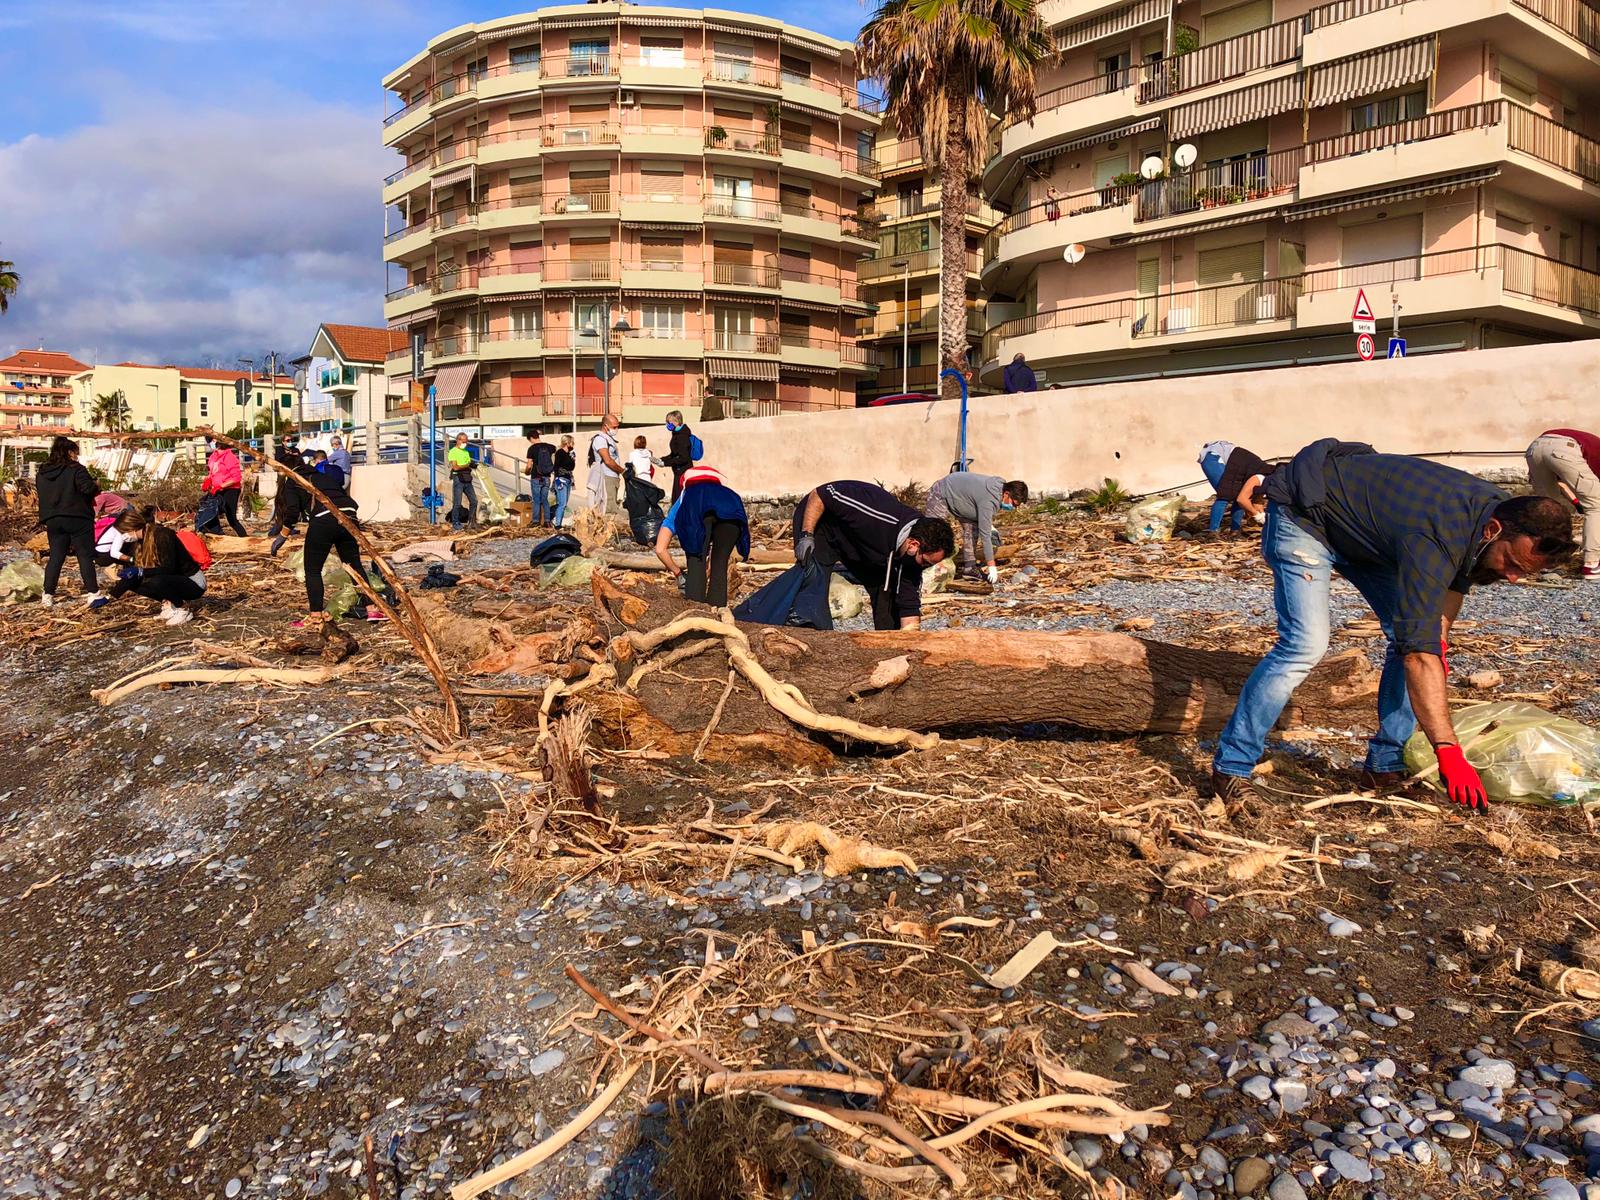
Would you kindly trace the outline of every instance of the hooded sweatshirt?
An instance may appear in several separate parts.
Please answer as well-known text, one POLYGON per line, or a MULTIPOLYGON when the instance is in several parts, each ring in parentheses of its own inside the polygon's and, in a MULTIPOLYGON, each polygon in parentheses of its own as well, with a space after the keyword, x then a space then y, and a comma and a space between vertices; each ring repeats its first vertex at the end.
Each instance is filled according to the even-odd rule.
POLYGON ((35 480, 40 522, 47 522, 54 518, 79 518, 91 521, 94 515, 94 500, 101 490, 82 463, 69 461, 57 467, 46 465, 40 469, 35 480))
POLYGON ((924 515, 897 500, 885 489, 863 481, 846 480, 825 484, 816 489, 824 508, 817 528, 827 533, 843 567, 871 593, 893 595, 898 618, 919 617, 923 568, 898 552, 912 525, 924 515))

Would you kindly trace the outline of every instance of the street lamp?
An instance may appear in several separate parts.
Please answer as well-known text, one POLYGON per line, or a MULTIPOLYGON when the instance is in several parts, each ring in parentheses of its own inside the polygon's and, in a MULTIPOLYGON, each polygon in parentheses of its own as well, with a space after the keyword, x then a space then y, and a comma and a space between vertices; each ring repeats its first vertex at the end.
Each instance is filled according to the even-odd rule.
MULTIPOLYGON (((610 413, 610 391, 611 375, 609 355, 609 336, 601 337, 602 359, 602 380, 604 387, 604 411, 602 416, 610 413)), ((602 323, 612 332, 620 334, 630 332, 632 328, 626 320, 625 316, 619 316, 614 325, 611 320, 612 312, 611 303, 608 298, 604 303, 605 316, 602 323)), ((600 337, 599 331, 592 325, 586 325, 580 332, 585 337, 600 337)))
POLYGON ((253 389, 254 379, 253 358, 241 356, 237 360, 247 371, 252 387, 246 391, 245 395, 241 401, 241 440, 249 441, 251 427, 248 420, 248 403, 249 394, 253 389))
POLYGON ((902 327, 902 395, 909 391, 908 387, 909 301, 909 257, 892 261, 890 265, 903 271, 902 327))

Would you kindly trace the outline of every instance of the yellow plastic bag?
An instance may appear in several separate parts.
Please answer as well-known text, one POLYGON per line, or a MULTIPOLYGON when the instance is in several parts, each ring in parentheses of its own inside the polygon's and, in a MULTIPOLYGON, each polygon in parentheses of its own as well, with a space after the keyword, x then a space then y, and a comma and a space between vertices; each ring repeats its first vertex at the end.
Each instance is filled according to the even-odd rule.
MULTIPOLYGON (((1537 805, 1565 805, 1600 802, 1600 731, 1524 702, 1496 701, 1469 705, 1455 711, 1453 721, 1469 762, 1478 770, 1490 800, 1537 805)), ((1405 745, 1406 766, 1414 773, 1436 763, 1434 750, 1419 729, 1405 745)))
POLYGON ((1171 539, 1174 526, 1183 504, 1183 498, 1175 494, 1151 497, 1132 507, 1127 514, 1124 533, 1126 540, 1131 543, 1154 542, 1163 542, 1171 539))

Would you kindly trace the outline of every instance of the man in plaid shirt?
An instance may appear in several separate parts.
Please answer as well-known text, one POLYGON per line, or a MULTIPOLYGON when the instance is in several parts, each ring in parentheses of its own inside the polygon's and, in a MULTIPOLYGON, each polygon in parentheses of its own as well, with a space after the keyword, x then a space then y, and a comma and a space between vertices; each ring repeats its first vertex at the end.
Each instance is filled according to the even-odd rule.
POLYGON ((1212 790, 1225 801, 1243 798, 1268 734, 1294 690, 1326 652, 1330 635, 1329 583, 1335 570, 1353 584, 1371 606, 1389 642, 1378 694, 1379 729, 1370 742, 1361 783, 1372 790, 1404 782, 1403 747, 1419 723, 1437 752, 1442 780, 1452 801, 1475 809, 1487 803, 1483 785, 1458 745, 1447 702, 1445 656, 1450 628, 1471 585, 1522 579, 1558 563, 1572 552, 1570 512, 1553 499, 1536 496, 1509 498, 1498 488, 1467 473, 1421 458, 1376 453, 1370 446, 1327 439, 1308 446, 1264 484, 1268 505, 1261 551, 1273 574, 1279 641, 1252 673, 1220 738, 1213 764, 1212 790))

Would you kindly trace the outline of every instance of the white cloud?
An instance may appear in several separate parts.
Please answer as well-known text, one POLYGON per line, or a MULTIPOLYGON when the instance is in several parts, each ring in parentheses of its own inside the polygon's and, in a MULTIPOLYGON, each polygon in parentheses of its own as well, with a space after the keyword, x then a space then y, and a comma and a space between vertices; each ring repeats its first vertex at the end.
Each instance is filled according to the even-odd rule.
POLYGON ((15 260, 23 281, 6 318, 0 320, 0 343, 48 345, 101 360, 197 361, 270 347, 303 351, 320 321, 379 322, 383 285, 380 186, 388 161, 373 114, 295 101, 240 112, 214 108, 196 112, 127 98, 107 107, 107 118, 56 137, 33 135, 0 147, 0 178, 10 182, 0 256, 15 260))

